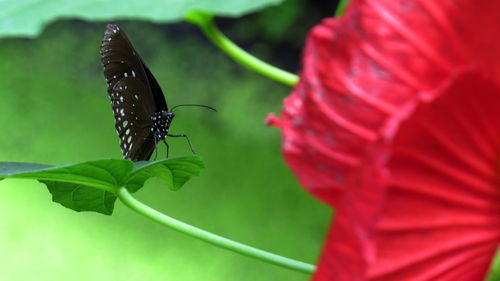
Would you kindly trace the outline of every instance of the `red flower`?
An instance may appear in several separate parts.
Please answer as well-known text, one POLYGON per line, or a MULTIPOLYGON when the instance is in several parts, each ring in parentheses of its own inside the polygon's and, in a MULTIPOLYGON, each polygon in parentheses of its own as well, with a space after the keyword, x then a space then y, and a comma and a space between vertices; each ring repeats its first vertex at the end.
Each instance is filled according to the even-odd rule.
POLYGON ((476 0, 437 1, 383 0, 353 0, 344 16, 338 19, 327 19, 311 31, 305 47, 300 82, 285 102, 280 124, 283 134, 283 150, 286 161, 301 183, 315 196, 337 209, 313 280, 357 280, 483 280, 500 240, 500 197, 499 178, 500 156, 500 1, 476 0))

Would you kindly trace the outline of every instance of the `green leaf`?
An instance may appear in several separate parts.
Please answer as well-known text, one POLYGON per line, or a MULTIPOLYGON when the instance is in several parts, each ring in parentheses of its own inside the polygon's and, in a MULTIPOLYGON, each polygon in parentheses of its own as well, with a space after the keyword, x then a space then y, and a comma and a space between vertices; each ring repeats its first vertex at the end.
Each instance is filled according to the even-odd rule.
POLYGON ((149 178, 154 177, 160 178, 167 186, 170 190, 179 190, 192 176, 199 175, 200 170, 204 167, 202 160, 198 157, 189 156, 185 157, 179 157, 149 162, 137 162, 128 181, 125 185, 130 192, 134 192, 143 186, 145 181, 149 178))
POLYGON ((49 166, 40 164, 26 163, 4 162, 0 162, 0 179, 8 177, 13 178, 26 178, 47 181, 51 181, 64 182, 84 185, 113 192, 115 188, 121 186, 126 180, 126 178, 133 168, 133 164, 131 161, 119 159, 106 159, 104 160, 97 160, 59 166, 49 166))
POLYGON ((53 201, 76 211, 92 211, 107 214, 112 213, 116 198, 115 193, 121 186, 125 186, 131 193, 139 190, 150 177, 159 177, 171 190, 177 190, 194 175, 198 175, 204 164, 198 156, 186 156, 149 162, 145 161, 136 163, 128 160, 118 159, 112 159, 96 160, 60 166, 50 166, 41 164, 10 162, 0 162, 0 180, 7 178, 22 178, 35 179, 45 184, 52 195, 53 201))
POLYGON ((210 14, 229 17, 238 17, 261 9, 269 5, 278 4, 284 0, 201 0, 197 1, 177 0, 131 0, 113 1, 91 0, 84 1, 64 0, 52 0, 48 1, 32 0, 18 0, 14 1, 0 1, 0 36, 36 36, 47 23, 62 18, 73 18, 97 21, 110 21, 120 19, 139 19, 165 23, 182 21, 185 15, 191 12, 198 11, 210 14))
POLYGON ((39 181, 45 184, 52 195, 52 200, 66 207, 79 212, 84 211, 93 211, 108 215, 112 214, 116 197, 113 193, 106 191, 79 184, 75 184, 50 181, 39 181))

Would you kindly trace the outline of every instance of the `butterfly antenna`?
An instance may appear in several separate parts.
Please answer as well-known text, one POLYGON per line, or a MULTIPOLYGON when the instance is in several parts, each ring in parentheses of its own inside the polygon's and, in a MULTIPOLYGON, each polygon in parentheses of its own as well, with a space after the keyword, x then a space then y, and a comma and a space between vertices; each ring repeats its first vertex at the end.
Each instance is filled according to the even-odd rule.
POLYGON ((173 111, 175 108, 183 106, 190 106, 203 107, 214 111, 216 112, 218 111, 214 108, 206 105, 192 104, 179 104, 181 105, 177 105, 171 108, 170 111, 173 111))

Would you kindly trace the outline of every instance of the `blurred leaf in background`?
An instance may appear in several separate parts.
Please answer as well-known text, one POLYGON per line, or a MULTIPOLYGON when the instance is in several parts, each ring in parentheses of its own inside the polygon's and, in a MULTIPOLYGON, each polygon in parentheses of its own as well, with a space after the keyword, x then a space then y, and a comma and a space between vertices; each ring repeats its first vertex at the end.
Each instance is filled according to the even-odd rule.
POLYGON ((78 1, 68 0, 41 1, 37 0, 12 0, 8 1, 0 1, 0 37, 7 36, 37 36, 45 25, 57 19, 74 18, 89 20, 109 20, 118 18, 125 19, 146 19, 157 22, 181 22, 186 14, 195 11, 199 11, 219 16, 238 17, 250 12, 257 11, 266 7, 280 3, 284 0, 210 0, 188 1, 164 0, 123 0, 119 2, 95 0, 78 1))
MULTIPOLYGON (((220 111, 216 114, 193 108, 180 109, 170 131, 189 134, 198 153, 203 157, 206 167, 201 176, 192 180, 180 191, 172 193, 158 180, 150 180, 138 194, 138 198, 174 217, 208 230, 251 245, 314 264, 321 246, 331 210, 313 199, 300 188, 281 159, 279 131, 262 125, 267 112, 280 111, 282 99, 290 89, 268 80, 237 65, 208 42, 194 26, 188 24, 158 25, 136 21, 118 22, 126 30, 132 42, 156 76, 170 104, 197 103, 213 105, 220 111)), ((50 196, 43 185, 34 181, 8 179, 0 182, 0 247, 0 279, 5 280, 215 280, 309 280, 308 276, 240 256, 168 230, 132 213, 120 204, 115 205, 115 213, 110 217, 89 213, 75 213, 51 202, 50 196)), ((121 157, 99 57, 99 48, 105 24, 66 20, 52 23, 35 39, 0 39, 0 107, 3 136, 0 140, 0 160, 36 162, 57 164, 109 157, 121 157)), ((273 55, 281 52, 293 54, 280 43, 273 43, 274 49, 265 58, 296 66, 299 56, 287 61, 273 55)), ((190 154, 189 149, 182 140, 171 139, 171 156, 190 154)), ((239 24, 237 19, 223 24, 230 30, 232 24, 239 24)), ((250 41, 242 45, 253 46, 250 41)), ((309 6, 305 0, 300 5, 309 6)))
POLYGON ((297 0, 286 0, 280 5, 272 6, 261 11, 262 12, 248 14, 236 20, 223 18, 218 21, 225 32, 233 40, 246 47, 254 54, 265 59, 271 59, 274 63, 292 72, 299 72, 299 60, 306 35, 313 26, 318 24, 324 18, 333 16, 333 11, 336 9, 338 1, 329 1, 313 0, 309 1, 297 0))

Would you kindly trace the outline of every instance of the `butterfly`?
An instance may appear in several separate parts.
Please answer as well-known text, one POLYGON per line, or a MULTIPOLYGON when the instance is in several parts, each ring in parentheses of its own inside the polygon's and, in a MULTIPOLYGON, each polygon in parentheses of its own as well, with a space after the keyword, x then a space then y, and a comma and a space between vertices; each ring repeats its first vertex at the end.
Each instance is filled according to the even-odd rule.
POLYGON ((104 67, 104 75, 107 81, 107 91, 110 99, 115 120, 115 127, 120 139, 120 146, 124 158, 134 161, 149 160, 158 142, 162 141, 167 146, 167 158, 169 146, 165 140, 167 136, 172 137, 183 137, 187 140, 192 152, 196 154, 188 136, 184 134, 170 134, 169 130, 171 122, 175 116, 173 109, 180 106, 200 106, 216 111, 214 108, 205 105, 189 104, 178 105, 169 110, 163 93, 156 79, 132 45, 123 30, 117 24, 107 24, 100 51, 102 63, 104 67))

